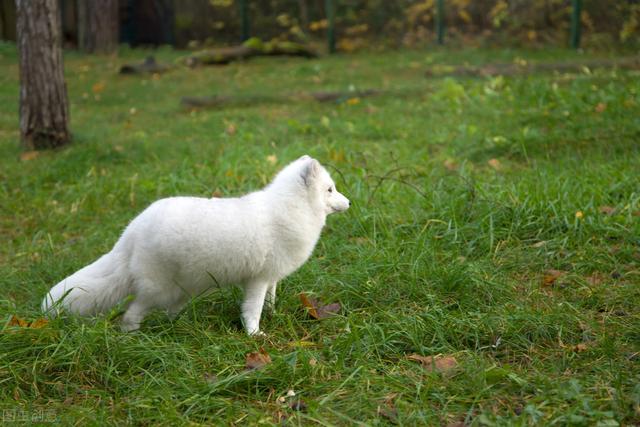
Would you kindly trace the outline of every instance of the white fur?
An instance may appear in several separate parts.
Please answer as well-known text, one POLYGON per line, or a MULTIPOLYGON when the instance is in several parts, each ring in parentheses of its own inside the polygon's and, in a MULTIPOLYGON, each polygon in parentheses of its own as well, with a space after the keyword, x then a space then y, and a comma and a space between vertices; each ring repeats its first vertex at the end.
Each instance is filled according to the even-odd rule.
POLYGON ((217 286, 238 285, 244 289, 242 316, 245 329, 250 334, 260 333, 259 322, 265 298, 274 304, 277 282, 299 268, 310 257, 329 213, 347 210, 350 201, 337 191, 328 173, 315 159, 305 155, 283 169, 267 187, 239 198, 215 198, 177 197, 162 199, 152 204, 131 222, 110 252, 55 285, 43 300, 42 309, 55 316, 57 307, 84 316, 91 316, 108 310, 129 295, 134 296, 122 319, 123 330, 136 330, 149 310, 158 308, 167 310, 171 316, 177 314, 189 299, 217 286))

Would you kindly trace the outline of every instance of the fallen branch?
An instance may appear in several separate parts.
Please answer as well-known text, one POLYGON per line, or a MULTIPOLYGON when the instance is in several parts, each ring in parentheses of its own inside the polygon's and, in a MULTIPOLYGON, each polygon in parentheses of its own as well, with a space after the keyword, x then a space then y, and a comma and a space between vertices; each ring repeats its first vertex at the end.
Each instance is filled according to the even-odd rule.
POLYGON ((169 70, 171 67, 167 65, 157 63, 153 56, 148 56, 142 63, 136 64, 124 64, 120 69, 120 74, 128 74, 157 73, 161 73, 169 70))
POLYGON ((257 56, 298 56, 310 58, 314 58, 318 56, 317 52, 307 45, 288 41, 283 42, 279 41, 263 42, 257 38, 251 38, 239 46, 211 49, 195 53, 184 60, 187 66, 194 67, 200 65, 224 65, 235 61, 242 60, 257 56))
POLYGON ((333 92, 322 92, 293 94, 271 95, 259 95, 233 96, 218 95, 199 97, 182 97, 181 104, 188 108, 220 108, 230 106, 242 106, 269 103, 285 103, 294 102, 298 100, 314 100, 318 102, 334 102, 339 104, 354 98, 362 98, 376 95, 383 92, 379 90, 370 89, 361 91, 333 92))

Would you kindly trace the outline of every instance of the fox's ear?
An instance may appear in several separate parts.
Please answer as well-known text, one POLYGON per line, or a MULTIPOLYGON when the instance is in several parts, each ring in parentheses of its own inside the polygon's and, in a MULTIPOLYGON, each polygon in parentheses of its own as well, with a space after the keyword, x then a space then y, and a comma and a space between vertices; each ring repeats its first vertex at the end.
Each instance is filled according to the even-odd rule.
POLYGON ((320 170, 320 163, 316 160, 309 157, 309 159, 302 168, 301 175, 304 183, 308 188, 311 184, 318 175, 320 170))

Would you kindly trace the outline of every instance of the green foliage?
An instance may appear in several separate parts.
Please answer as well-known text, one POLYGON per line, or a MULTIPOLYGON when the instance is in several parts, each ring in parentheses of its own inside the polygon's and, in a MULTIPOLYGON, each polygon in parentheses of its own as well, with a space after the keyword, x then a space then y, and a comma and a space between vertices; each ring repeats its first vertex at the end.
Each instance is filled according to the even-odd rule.
MULTIPOLYGON (((116 76, 117 63, 143 59, 147 52, 122 50, 118 59, 67 54, 65 61, 75 143, 66 149, 19 161, 17 56, 14 47, 2 43, 0 59, 0 201, 0 414, 43 413, 69 425, 282 423, 337 425, 366 424, 439 425, 465 421, 473 425, 632 425, 640 422, 640 327, 638 255, 640 196, 637 173, 640 168, 640 84, 635 71, 587 70, 575 73, 483 78, 424 78, 427 66, 524 61, 575 61, 594 55, 563 51, 472 50, 391 52, 314 60, 269 58, 224 67, 174 70, 156 77, 116 76), (347 213, 330 217, 312 259, 280 286, 276 313, 262 320, 267 339, 245 337, 239 321, 238 291, 224 290, 196 300, 173 322, 160 312, 150 316, 141 331, 124 335, 110 317, 89 321, 64 316, 39 329, 3 327, 13 313, 30 320, 40 317, 39 303, 50 286, 110 249, 129 220, 155 199, 176 195, 238 195, 264 185, 282 165, 306 152, 330 166, 339 187, 354 203, 347 213), (275 95, 380 88, 380 95, 338 103, 319 103, 305 98, 283 103, 256 103, 209 110, 184 111, 178 102, 182 96, 218 94, 225 96, 275 95), (319 321, 308 318, 298 301, 300 291, 343 306, 341 315, 319 321), (453 355, 459 364, 451 374, 431 373, 406 356, 453 355), (263 347, 273 361, 258 371, 245 371, 245 355, 263 347), (306 412, 293 410, 285 396, 291 388, 307 405, 306 412), (562 270, 565 274, 546 287, 541 279, 546 269, 562 270)), ((159 61, 174 62, 181 54, 167 50, 156 52, 159 61)))

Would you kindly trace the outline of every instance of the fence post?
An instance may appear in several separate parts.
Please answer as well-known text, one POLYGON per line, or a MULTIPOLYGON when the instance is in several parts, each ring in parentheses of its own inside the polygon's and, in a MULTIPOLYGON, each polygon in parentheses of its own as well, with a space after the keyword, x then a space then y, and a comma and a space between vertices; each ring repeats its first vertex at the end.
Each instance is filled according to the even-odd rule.
POLYGON ((578 49, 580 46, 581 32, 581 23, 580 21, 582 5, 582 0, 572 0, 571 30, 571 47, 574 49, 578 49))
POLYGON ((325 9, 328 26, 327 29, 327 35, 328 47, 329 53, 335 53, 336 49, 335 30, 335 10, 333 0, 325 0, 325 9))
POLYGON ((243 42, 250 38, 250 26, 248 0, 239 0, 239 4, 241 19, 241 41, 243 42))
POLYGON ((440 46, 444 44, 444 30, 445 32, 444 23, 444 0, 437 0, 436 8, 436 24, 437 42, 440 46))

